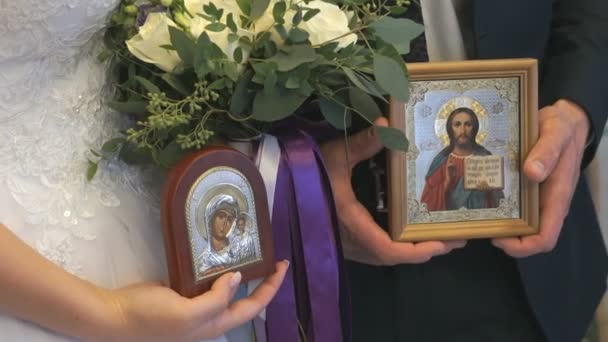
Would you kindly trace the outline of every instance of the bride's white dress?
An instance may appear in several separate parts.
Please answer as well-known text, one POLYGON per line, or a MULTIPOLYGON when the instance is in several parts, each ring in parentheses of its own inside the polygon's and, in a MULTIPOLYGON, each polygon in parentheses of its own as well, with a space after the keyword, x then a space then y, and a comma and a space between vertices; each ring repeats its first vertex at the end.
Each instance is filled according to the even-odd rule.
MULTIPOLYGON (((122 120, 104 105, 106 98, 105 68, 96 58, 102 44, 100 33, 109 14, 117 4, 118 0, 0 0, 0 221, 41 254, 70 272, 105 287, 119 287, 137 281, 166 279, 166 266, 159 219, 159 193, 162 179, 142 170, 119 163, 103 166, 91 183, 86 180, 87 150, 100 147, 106 139, 116 136, 122 120)), ((50 342, 69 340, 34 325, 0 314, 0 341, 50 342)))

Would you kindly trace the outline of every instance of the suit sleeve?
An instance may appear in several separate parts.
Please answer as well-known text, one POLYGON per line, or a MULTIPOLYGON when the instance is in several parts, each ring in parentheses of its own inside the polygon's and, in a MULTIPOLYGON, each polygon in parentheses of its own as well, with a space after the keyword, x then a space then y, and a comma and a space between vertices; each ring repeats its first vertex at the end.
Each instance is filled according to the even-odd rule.
POLYGON ((582 167, 585 168, 593 159, 603 132, 608 112, 608 93, 605 89, 608 82, 608 0, 556 0, 553 7, 553 18, 550 38, 546 55, 546 63, 542 74, 539 100, 541 107, 551 104, 561 98, 570 100, 581 106, 586 112, 591 123, 590 141, 584 155, 582 167))

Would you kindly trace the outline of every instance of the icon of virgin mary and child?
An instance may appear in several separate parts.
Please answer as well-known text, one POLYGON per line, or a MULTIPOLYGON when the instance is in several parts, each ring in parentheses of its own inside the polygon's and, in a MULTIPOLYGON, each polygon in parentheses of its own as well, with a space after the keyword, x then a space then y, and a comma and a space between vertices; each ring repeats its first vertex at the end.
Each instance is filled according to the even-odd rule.
POLYGON ((240 211, 239 204, 233 195, 226 194, 219 194, 211 198, 205 209, 204 216, 204 220, 207 232, 207 245, 201 255, 197 259, 200 274, 210 274, 250 261, 256 257, 256 241, 250 229, 251 219, 246 211, 240 211))

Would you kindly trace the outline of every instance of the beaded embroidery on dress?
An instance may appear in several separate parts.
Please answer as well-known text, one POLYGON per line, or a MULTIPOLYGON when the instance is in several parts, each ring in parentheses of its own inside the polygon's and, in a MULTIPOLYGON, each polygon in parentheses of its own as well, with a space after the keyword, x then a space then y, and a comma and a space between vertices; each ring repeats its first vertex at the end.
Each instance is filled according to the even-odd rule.
MULTIPOLYGON (((119 2, 115 0, 0 0, 0 221, 41 254, 68 271, 106 287, 123 286, 136 281, 166 279, 166 268, 159 219, 159 191, 162 177, 117 162, 103 165, 92 182, 86 181, 87 151, 100 146, 103 141, 116 136, 121 127, 120 118, 102 103, 106 93, 105 66, 96 60, 101 42, 99 33, 106 23, 107 15, 119 2)), ((27 323, 0 315, 0 341, 62 341, 66 339, 27 323)))

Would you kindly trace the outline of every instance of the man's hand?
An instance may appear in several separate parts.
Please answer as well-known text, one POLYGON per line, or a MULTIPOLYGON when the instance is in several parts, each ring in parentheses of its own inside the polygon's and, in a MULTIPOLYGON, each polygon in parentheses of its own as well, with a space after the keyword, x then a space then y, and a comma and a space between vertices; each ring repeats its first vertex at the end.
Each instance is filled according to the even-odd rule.
POLYGON ((555 247, 565 218, 568 213, 573 194, 580 175, 580 167, 590 127, 589 121, 584 111, 577 105, 566 100, 560 100, 552 105, 542 108, 539 113, 539 139, 529 154, 524 166, 524 174, 533 181, 540 183, 540 234, 518 238, 499 238, 493 240, 494 245, 502 249, 508 254, 515 257, 524 257, 550 251, 555 247))
MULTIPOLYGON (((383 265, 391 265, 405 263, 419 263, 427 261, 433 256, 445 254, 455 248, 463 247, 466 242, 462 241, 441 242, 437 241, 414 243, 394 242, 384 230, 378 226, 364 206, 356 199, 351 183, 351 170, 356 164, 371 157, 380 151, 383 147, 376 135, 373 127, 349 138, 349 166, 346 155, 347 151, 345 142, 343 138, 338 138, 322 145, 321 148, 327 167, 335 200, 340 227, 345 256, 349 259, 370 264, 383 265)), ((387 126, 386 118, 380 118, 374 123, 379 126, 387 126)))

